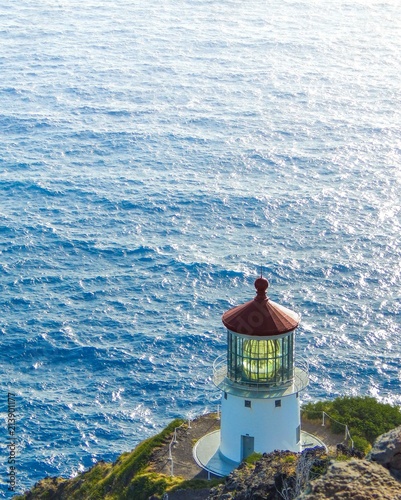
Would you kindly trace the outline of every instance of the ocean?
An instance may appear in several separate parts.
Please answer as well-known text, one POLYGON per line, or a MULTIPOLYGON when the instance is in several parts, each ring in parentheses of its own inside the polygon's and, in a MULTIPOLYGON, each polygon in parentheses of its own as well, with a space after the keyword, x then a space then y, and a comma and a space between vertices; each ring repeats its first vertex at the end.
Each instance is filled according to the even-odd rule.
POLYGON ((254 297, 253 283, 261 269, 270 282, 269 297, 301 314, 296 353, 310 362, 310 385, 302 395, 303 402, 345 395, 370 395, 400 405, 401 217, 401 11, 396 0, 248 0, 95 0, 3 0, 0 6, 0 312, 0 410, 0 498, 10 498, 8 394, 15 394, 16 492, 23 492, 44 476, 71 476, 101 460, 110 461, 161 429, 175 417, 191 418, 217 408, 219 393, 212 384, 213 360, 226 351, 226 333, 221 321, 222 312, 254 297))

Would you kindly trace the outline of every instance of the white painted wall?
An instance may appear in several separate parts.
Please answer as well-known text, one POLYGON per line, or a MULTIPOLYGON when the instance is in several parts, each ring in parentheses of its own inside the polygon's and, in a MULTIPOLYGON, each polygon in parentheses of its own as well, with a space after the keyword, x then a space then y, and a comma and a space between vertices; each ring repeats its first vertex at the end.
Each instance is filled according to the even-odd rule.
POLYGON ((281 407, 275 407, 275 399, 247 399, 251 401, 251 408, 245 407, 245 398, 227 394, 227 399, 222 398, 221 415, 221 435, 220 450, 223 455, 232 460, 238 462, 242 461, 242 446, 241 435, 247 435, 255 437, 254 446, 256 452, 270 452, 276 450, 282 450, 301 451, 301 442, 297 442, 297 428, 300 424, 300 411, 299 400, 294 393, 281 399, 281 407))

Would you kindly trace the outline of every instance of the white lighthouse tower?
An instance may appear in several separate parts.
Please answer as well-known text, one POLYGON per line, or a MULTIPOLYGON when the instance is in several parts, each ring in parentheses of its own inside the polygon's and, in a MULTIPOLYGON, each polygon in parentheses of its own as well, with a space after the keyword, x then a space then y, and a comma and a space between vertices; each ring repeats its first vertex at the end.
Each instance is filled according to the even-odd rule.
POLYGON ((222 320, 228 331, 227 355, 224 360, 216 360, 214 370, 214 382, 223 392, 221 408, 220 452, 223 457, 238 463, 253 452, 269 452, 277 449, 281 450, 302 451, 301 436, 299 394, 308 384, 308 367, 296 365, 294 358, 294 333, 299 323, 299 316, 292 311, 270 300, 266 295, 268 281, 262 277, 255 280, 256 294, 255 298, 224 313, 222 320))

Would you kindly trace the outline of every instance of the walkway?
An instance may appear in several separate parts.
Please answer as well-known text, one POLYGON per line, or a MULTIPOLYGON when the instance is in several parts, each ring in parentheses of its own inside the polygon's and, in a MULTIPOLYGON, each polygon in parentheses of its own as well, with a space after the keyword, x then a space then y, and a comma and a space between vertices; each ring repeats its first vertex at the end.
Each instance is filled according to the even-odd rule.
MULTIPOLYGON (((196 444, 193 450, 194 459, 198 464, 209 472, 222 477, 226 476, 241 464, 229 460, 221 454, 219 450, 220 442, 220 430, 216 430, 202 437, 196 444)), ((317 437, 305 431, 301 431, 301 438, 302 448, 312 448, 318 446, 325 446, 325 444, 317 437)))
MULTIPOLYGON (((154 452, 151 462, 151 467, 154 471, 168 475, 173 471, 173 475, 182 477, 185 479, 194 479, 192 478, 205 479, 209 478, 207 472, 196 463, 193 456, 193 449, 196 443, 204 436, 220 429, 220 421, 215 413, 203 415, 192 421, 189 428, 187 423, 177 429, 177 441, 172 447, 172 453, 173 461, 169 460, 169 443, 154 452)), ((321 422, 311 422, 302 420, 302 430, 320 439, 328 446, 330 451, 335 451, 335 445, 343 440, 344 436, 341 434, 335 434, 331 433, 328 427, 322 427, 321 422)), ((214 447, 218 434, 215 433, 212 441, 214 447)), ((211 456, 216 452, 214 451, 211 456)))

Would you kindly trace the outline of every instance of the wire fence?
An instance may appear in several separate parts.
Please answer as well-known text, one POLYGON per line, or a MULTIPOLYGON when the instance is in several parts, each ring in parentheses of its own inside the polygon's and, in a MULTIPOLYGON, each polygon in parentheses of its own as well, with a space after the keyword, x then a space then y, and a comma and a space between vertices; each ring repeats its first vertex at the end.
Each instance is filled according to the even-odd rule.
MULTIPOLYGON (((168 452, 168 460, 170 463, 170 476, 173 477, 174 475, 174 465, 173 448, 177 441, 177 430, 186 425, 188 429, 191 429, 191 422, 200 416, 195 414, 193 417, 190 417, 181 424, 174 429, 172 438, 169 443, 168 452)), ((337 424, 344 427, 344 441, 351 444, 350 448, 353 450, 354 448, 354 442, 349 431, 348 425, 341 422, 335 419, 324 411, 315 411, 314 414, 321 416, 322 420, 322 427, 325 427, 328 420, 337 424)), ((220 419, 221 407, 218 403, 216 412, 218 421, 220 419)), ((210 474, 208 474, 208 478, 210 478, 210 474)))
MULTIPOLYGON (((173 477, 174 475, 174 460, 172 451, 174 446, 177 442, 177 430, 186 425, 188 429, 191 429, 191 422, 196 419, 200 415, 196 415, 186 420, 180 425, 174 428, 173 435, 168 448, 168 459, 170 463, 170 476, 173 477)), ((217 412, 217 419, 220 420, 221 406, 222 405, 218 404, 216 414, 217 412)), ((208 473, 208 479, 210 479, 210 473, 208 473)))
POLYGON ((349 431, 348 425, 335 419, 324 411, 309 412, 308 410, 308 414, 312 413, 320 416, 321 414, 322 420, 322 427, 326 427, 326 420, 329 419, 329 421, 335 422, 337 424, 344 427, 344 441, 347 442, 349 441, 351 445, 350 448, 354 450, 354 440, 353 440, 349 431))

